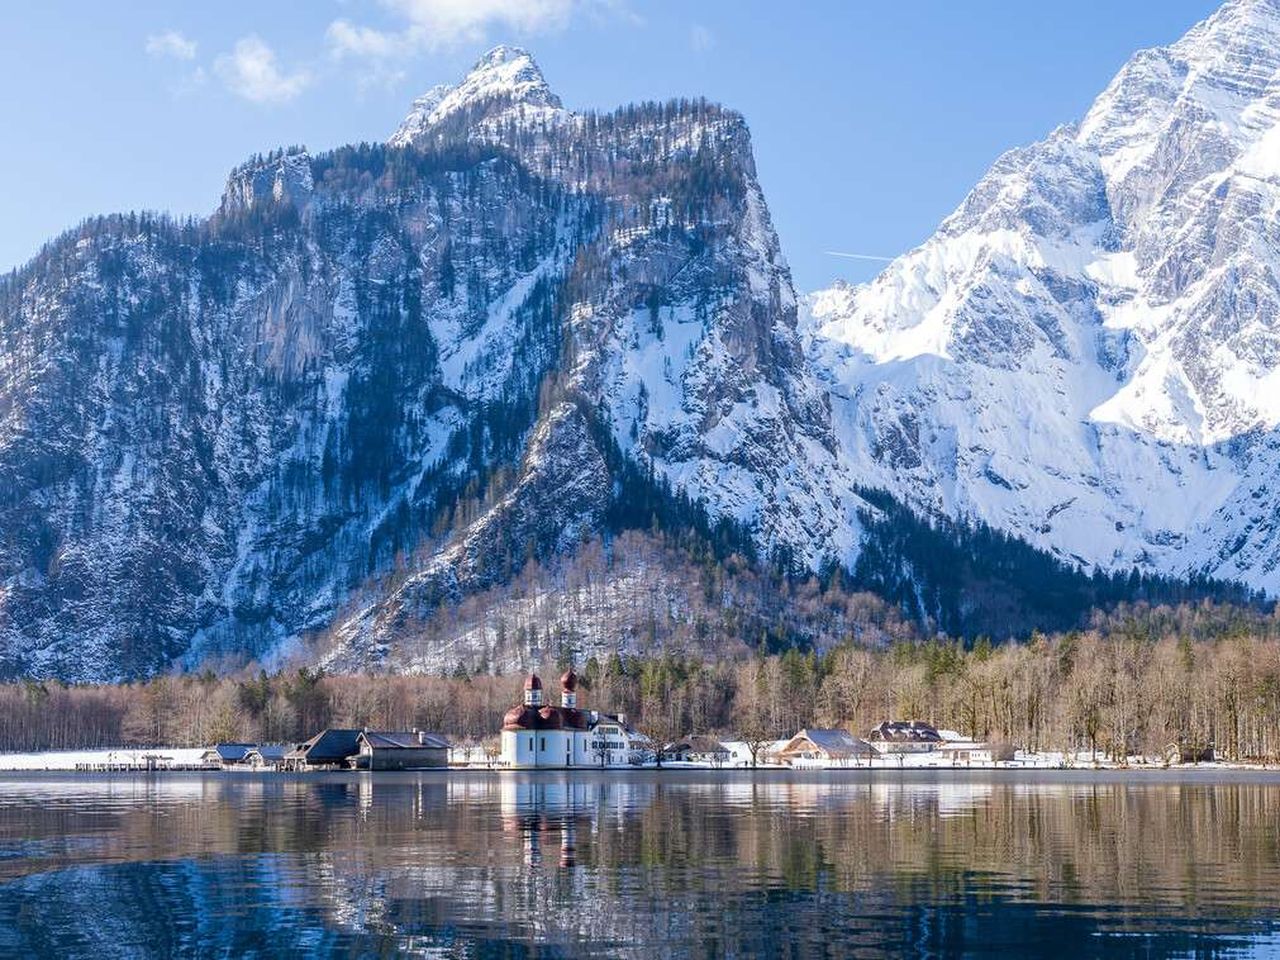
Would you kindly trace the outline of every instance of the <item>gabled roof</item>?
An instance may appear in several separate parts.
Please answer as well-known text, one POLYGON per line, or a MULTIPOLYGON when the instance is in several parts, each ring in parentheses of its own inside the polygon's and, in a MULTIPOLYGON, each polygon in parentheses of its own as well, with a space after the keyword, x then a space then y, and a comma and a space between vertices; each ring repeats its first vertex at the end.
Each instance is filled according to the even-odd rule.
POLYGON ((619 715, 596 711, 592 711, 589 727, 593 729, 603 723, 620 726, 629 737, 645 736, 619 715))
POLYGON ((829 756, 840 757, 871 754, 875 751, 869 744, 843 729, 802 729, 783 747, 781 753, 800 748, 803 741, 807 741, 819 750, 829 756))
POLYGON ((366 741, 373 749, 406 749, 431 748, 448 749, 449 743, 443 736, 413 731, 365 731, 360 734, 360 739, 366 741))
POLYGON ((229 742, 216 744, 209 752, 213 752, 217 754, 222 762, 231 763, 240 763, 255 745, 250 743, 233 743, 229 742))
POLYGON ((291 750, 288 756, 304 759, 310 763, 321 763, 341 761, 356 754, 359 748, 358 739, 361 731, 356 729, 327 729, 291 750))
POLYGON ((931 725, 923 721, 884 721, 870 732, 870 739, 888 742, 940 742, 942 738, 937 730, 931 725))
POLYGON ((257 755, 265 761, 274 762, 281 760, 291 747, 285 744, 266 744, 255 747, 248 751, 245 758, 247 760, 253 755, 257 755))

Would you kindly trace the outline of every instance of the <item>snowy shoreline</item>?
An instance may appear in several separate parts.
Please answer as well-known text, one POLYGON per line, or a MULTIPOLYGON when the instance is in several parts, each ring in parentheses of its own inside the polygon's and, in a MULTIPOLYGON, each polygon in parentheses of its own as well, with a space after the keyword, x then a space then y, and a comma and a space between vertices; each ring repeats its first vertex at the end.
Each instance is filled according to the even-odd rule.
MULTIPOLYGON (((556 772, 571 770, 586 772, 623 771, 790 772, 828 771, 833 772, 964 771, 1040 772, 1049 771, 1080 772, 1176 773, 1193 771, 1280 772, 1280 765, 1218 761, 1178 764, 1169 764, 1158 758, 1131 757, 1123 763, 1101 755, 1019 752, 1013 760, 956 762, 950 758, 929 753, 887 754, 845 762, 812 761, 789 764, 717 763, 667 760, 659 767, 653 763, 632 767, 609 767, 547 768, 556 772)), ((51 772, 96 774, 105 773, 226 773, 233 776, 256 772, 275 777, 279 772, 224 769, 202 765, 205 748, 124 748, 108 750, 56 751, 27 753, 0 753, 0 773, 51 772)), ((451 764, 446 771, 418 771, 487 773, 524 772, 495 764, 451 764)))

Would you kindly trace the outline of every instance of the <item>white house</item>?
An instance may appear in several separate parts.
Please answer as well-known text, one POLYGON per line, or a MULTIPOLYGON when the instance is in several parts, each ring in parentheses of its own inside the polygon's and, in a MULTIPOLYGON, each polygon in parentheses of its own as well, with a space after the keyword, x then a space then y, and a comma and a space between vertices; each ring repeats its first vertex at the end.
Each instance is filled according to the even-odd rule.
POLYGON ((726 740, 721 742, 730 754, 725 765, 731 767, 748 767, 778 764, 777 754, 789 743, 790 739, 781 739, 753 743, 740 740, 726 740), (755 761, 753 765, 752 750, 755 746, 755 761))
POLYGON ((938 748, 938 753, 952 765, 988 764, 992 762, 1014 760, 1015 752, 1011 746, 1006 744, 993 744, 965 739, 964 740, 946 741, 938 748))
POLYGON ((656 746, 650 738, 629 725, 624 714, 608 714, 591 711, 589 715, 592 738, 591 746, 594 753, 594 763, 598 766, 624 766, 641 764, 652 761, 656 755, 656 746))
POLYGON ((937 750, 944 740, 941 734, 931 725, 923 721, 885 721, 876 726, 866 739, 879 753, 890 754, 927 753, 937 750))

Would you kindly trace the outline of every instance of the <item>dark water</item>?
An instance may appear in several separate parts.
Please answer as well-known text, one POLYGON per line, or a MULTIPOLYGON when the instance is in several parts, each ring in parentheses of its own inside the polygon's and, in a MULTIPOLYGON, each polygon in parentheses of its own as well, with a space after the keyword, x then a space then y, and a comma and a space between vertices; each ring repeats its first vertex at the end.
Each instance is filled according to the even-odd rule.
POLYGON ((1280 779, 1242 776, 907 773, 676 773, 598 774, 364 774, 300 777, 221 774, 105 778, 43 775, 0 779, 0 955, 64 957, 169 956, 715 957, 1058 956, 1067 957, 1280 956, 1280 779))

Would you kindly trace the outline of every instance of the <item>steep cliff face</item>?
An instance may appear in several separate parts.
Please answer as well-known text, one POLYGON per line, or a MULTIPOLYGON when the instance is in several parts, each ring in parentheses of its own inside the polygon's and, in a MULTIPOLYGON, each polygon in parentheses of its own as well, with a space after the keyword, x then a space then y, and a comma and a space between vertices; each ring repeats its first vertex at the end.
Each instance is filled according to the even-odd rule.
POLYGON ((923 511, 980 519, 1072 561, 1116 571, 1132 566, 1173 575, 1207 574, 1280 589, 1280 505, 1270 487, 1280 461, 1280 394, 1275 390, 1280 325, 1280 5, 1274 0, 1232 0, 1174 45, 1135 54, 1080 122, 1001 158, 933 237, 862 288, 838 287, 813 295, 807 329, 808 354, 832 392, 845 469, 923 511))
POLYGON ((824 397, 807 374, 795 329, 796 301, 754 174, 747 129, 740 116, 703 101, 629 107, 608 115, 565 112, 527 53, 498 47, 459 85, 423 97, 388 145, 352 147, 313 157, 297 149, 256 159, 231 174, 220 210, 199 224, 135 216, 98 219, 54 242, 0 289, 0 674, 111 678, 219 657, 262 656, 337 619, 338 659, 368 665, 393 646, 405 617, 499 580, 529 558, 550 556, 597 530, 621 490, 618 456, 746 527, 763 549, 784 548, 808 559, 855 549, 855 498, 831 479, 835 445, 824 397))
POLYGON ((97 677, 132 673, 221 653, 263 653, 282 637, 325 623, 349 590, 416 545, 435 512, 495 462, 516 456, 535 414, 537 387, 560 350, 550 279, 567 268, 571 231, 591 206, 541 182, 508 158, 476 152, 409 154, 376 148, 268 158, 233 174, 219 215, 194 227, 125 217, 93 222, 53 245, 5 287, 2 326, 6 402, 0 451, 5 535, 1 552, 5 672, 97 677), (497 322, 507 328, 499 390, 479 388, 467 360, 492 348, 485 334, 497 322))
POLYGON ((600 212, 593 232, 576 248, 561 304, 565 353, 555 375, 554 400, 533 433, 514 486, 387 596, 379 596, 336 625, 338 648, 327 662, 342 667, 367 666, 384 658, 407 623, 427 615, 435 604, 508 575, 531 527, 544 555, 570 547, 599 525, 611 499, 633 496, 607 464, 614 451, 699 505, 713 518, 727 518, 750 531, 762 552, 782 551, 814 566, 827 556, 849 561, 856 552, 861 501, 836 471, 836 448, 826 399, 807 370, 796 330, 796 298, 755 174, 747 127, 740 116, 702 101, 631 107, 606 115, 569 113, 549 91, 526 53, 501 47, 485 57, 459 88, 438 89, 419 101, 391 142, 418 151, 458 142, 503 150, 572 195, 592 197, 600 212))

